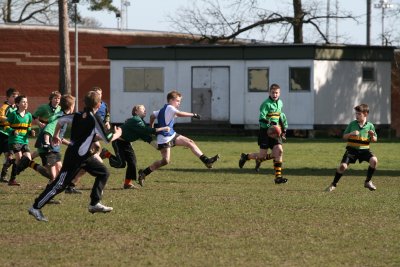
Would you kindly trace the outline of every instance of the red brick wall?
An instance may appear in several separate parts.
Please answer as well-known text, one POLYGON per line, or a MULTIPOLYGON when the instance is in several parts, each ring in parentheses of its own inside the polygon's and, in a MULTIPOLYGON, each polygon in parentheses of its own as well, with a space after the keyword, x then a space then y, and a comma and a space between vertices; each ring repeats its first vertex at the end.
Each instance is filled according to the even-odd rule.
MULTIPOLYGON (((31 112, 40 104, 48 102, 48 96, 51 91, 58 90, 59 64, 59 50, 58 27, 17 26, 0 25, 0 101, 4 99, 5 90, 10 87, 15 87, 22 93, 28 96, 31 112)), ((82 96, 94 86, 100 86, 103 90, 103 98, 108 104, 110 99, 109 88, 110 84, 109 63, 105 46, 114 45, 166 45, 192 42, 182 35, 171 35, 148 32, 126 32, 103 30, 91 30, 79 29, 79 97, 80 101, 79 108, 83 107, 82 96)), ((71 70, 72 94, 75 95, 75 46, 74 31, 70 31, 71 70)))

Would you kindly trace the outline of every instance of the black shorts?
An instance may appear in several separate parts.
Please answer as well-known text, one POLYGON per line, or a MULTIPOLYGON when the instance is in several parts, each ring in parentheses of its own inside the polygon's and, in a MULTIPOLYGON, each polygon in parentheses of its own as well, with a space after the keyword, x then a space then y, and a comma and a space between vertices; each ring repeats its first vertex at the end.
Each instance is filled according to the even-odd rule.
POLYGON ((277 138, 272 138, 268 136, 267 132, 268 128, 260 128, 259 134, 258 137, 258 144, 261 149, 274 149, 272 148, 276 145, 282 144, 282 139, 281 137, 277 138))
POLYGON ((175 143, 176 139, 181 135, 177 134, 176 134, 172 140, 166 143, 160 144, 158 144, 158 150, 160 150, 164 148, 170 148, 175 146, 175 143))
POLYGON ((0 154, 3 153, 9 152, 8 139, 8 135, 4 134, 5 133, 0 132, 0 154))
POLYGON ((29 146, 26 144, 9 144, 9 153, 12 154, 19 152, 25 153, 26 152, 30 152, 29 146))
POLYGON ((348 147, 347 147, 342 159, 341 163, 352 164, 356 162, 358 159, 359 163, 360 163, 364 161, 369 162, 370 159, 374 156, 370 150, 368 149, 356 149, 348 147))
POLYGON ((46 167, 50 167, 54 166, 57 162, 61 162, 61 153, 57 152, 51 152, 47 153, 40 153, 39 155, 42 161, 42 165, 46 167))

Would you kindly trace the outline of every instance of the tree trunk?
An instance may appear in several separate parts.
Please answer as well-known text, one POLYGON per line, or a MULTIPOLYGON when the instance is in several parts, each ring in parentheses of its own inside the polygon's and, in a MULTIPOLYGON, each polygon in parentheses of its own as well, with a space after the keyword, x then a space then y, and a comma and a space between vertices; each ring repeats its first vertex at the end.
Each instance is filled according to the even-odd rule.
POLYGON ((294 38, 294 43, 303 43, 303 23, 304 13, 302 9, 302 4, 301 0, 293 0, 294 14, 293 28, 294 38))
POLYGON ((67 4, 67 0, 58 0, 59 10, 59 39, 60 51, 59 74, 59 89, 62 94, 71 94, 71 81, 70 58, 70 52, 69 29, 69 21, 67 4))

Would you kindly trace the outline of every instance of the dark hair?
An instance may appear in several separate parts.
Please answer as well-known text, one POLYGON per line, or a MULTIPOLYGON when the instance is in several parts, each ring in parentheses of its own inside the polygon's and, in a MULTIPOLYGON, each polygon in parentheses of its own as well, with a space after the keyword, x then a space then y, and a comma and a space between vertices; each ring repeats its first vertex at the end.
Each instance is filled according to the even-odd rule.
POLYGON ((101 104, 101 99, 100 94, 94 91, 89 91, 86 95, 84 99, 85 107, 91 110, 93 110, 100 102, 101 104))
POLYGON ((9 88, 6 90, 6 94, 7 98, 11 97, 14 93, 19 93, 19 91, 17 89, 13 88, 9 88))
POLYGON ((270 91, 277 89, 280 89, 280 86, 279 85, 274 83, 274 85, 273 83, 270 87, 270 91))
POLYGON ((355 107, 354 108, 355 111, 364 113, 369 114, 369 106, 366 104, 361 104, 355 107))
POLYGON ((57 96, 57 97, 61 97, 61 93, 58 91, 55 91, 51 92, 51 93, 49 97, 50 102, 53 98, 57 96))
POLYGON ((172 99, 174 99, 178 97, 181 97, 182 95, 181 93, 175 90, 170 91, 167 95, 167 102, 168 102, 172 99))
POLYGON ((20 103, 23 98, 28 98, 24 95, 19 95, 19 96, 15 98, 15 103, 18 104, 20 103))
POLYGON ((75 97, 70 94, 66 94, 62 96, 60 102, 60 106, 63 111, 70 109, 71 107, 75 102, 75 97))

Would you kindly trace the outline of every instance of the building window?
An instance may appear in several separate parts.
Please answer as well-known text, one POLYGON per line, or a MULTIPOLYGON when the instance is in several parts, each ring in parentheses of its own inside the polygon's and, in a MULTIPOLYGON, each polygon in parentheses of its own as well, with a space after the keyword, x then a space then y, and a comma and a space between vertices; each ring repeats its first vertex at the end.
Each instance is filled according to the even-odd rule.
POLYGON ((375 69, 372 67, 363 67, 362 70, 362 79, 364 82, 375 81, 375 69))
POLYGON ((163 68, 124 68, 124 92, 164 92, 164 72, 163 68))
POLYGON ((311 89, 310 80, 311 76, 310 75, 311 71, 310 68, 306 67, 293 67, 289 69, 289 72, 290 77, 289 83, 290 91, 298 92, 303 91, 310 91, 311 89))
POLYGON ((248 91, 251 92, 265 92, 269 90, 269 69, 267 68, 249 68, 248 71, 248 91))

